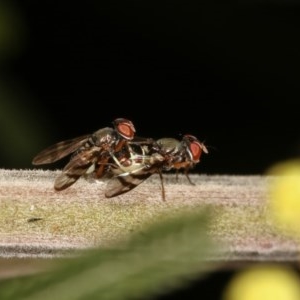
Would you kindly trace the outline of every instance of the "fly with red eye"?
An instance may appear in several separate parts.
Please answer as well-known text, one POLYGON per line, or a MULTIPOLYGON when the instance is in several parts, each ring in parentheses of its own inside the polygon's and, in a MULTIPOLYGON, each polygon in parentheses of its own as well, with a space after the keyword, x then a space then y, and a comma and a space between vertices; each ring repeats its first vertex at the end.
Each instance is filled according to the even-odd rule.
POLYGON ((108 198, 117 196, 128 192, 136 187, 148 178, 155 173, 159 174, 161 183, 162 198, 165 202, 165 191, 163 177, 162 173, 165 171, 176 170, 176 180, 178 177, 178 171, 182 168, 190 184, 194 185, 189 176, 188 171, 201 161, 200 160, 202 153, 208 153, 207 147, 195 137, 191 135, 184 135, 181 141, 173 138, 162 138, 157 140, 149 139, 144 142, 132 140, 128 142, 128 148, 131 155, 122 163, 112 152, 111 155, 115 164, 111 169, 114 176, 108 183, 105 195, 108 198))
POLYGON ((79 137, 63 141, 50 146, 43 150, 35 156, 32 162, 35 165, 49 164, 57 161, 71 154, 70 160, 63 169, 61 174, 55 179, 54 186, 55 190, 60 191, 67 188, 73 184, 82 176, 88 173, 95 173, 95 178, 100 178, 109 173, 110 166, 109 161, 111 158, 110 153, 114 152, 117 157, 119 152, 125 153, 124 152, 123 148, 126 148, 126 142, 132 140, 135 134, 135 127, 131 121, 123 118, 118 118, 112 122, 114 128, 108 127, 102 128, 91 134, 84 135, 79 137))

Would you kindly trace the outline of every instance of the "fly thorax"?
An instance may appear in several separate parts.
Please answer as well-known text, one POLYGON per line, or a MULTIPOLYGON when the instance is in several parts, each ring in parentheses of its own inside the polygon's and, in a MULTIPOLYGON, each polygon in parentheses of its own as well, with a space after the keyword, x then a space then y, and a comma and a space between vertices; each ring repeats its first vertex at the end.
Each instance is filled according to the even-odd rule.
POLYGON ((100 129, 94 133, 91 137, 93 143, 97 146, 102 147, 105 145, 111 145, 116 142, 116 136, 115 132, 112 128, 108 127, 100 129))

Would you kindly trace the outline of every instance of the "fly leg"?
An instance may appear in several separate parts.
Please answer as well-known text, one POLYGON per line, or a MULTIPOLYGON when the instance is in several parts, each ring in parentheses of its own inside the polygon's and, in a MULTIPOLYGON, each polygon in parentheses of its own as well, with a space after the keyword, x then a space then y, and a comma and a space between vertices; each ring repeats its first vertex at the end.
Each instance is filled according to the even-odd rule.
POLYGON ((191 181, 190 176, 189 178, 188 171, 190 169, 186 168, 184 172, 184 173, 188 180, 191 185, 195 185, 195 183, 191 181))
POLYGON ((162 200, 165 201, 166 201, 165 192, 164 183, 163 176, 161 170, 158 170, 158 175, 159 173, 161 183, 162 195, 162 200))

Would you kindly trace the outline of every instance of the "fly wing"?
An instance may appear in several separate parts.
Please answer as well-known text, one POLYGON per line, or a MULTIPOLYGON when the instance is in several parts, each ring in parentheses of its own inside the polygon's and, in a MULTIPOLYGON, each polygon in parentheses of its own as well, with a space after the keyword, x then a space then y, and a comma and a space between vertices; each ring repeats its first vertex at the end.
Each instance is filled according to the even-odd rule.
POLYGON ((55 190, 57 191, 61 191, 69 187, 73 184, 79 179, 81 175, 75 174, 70 174, 63 172, 56 178, 54 185, 55 190))
POLYGON ((96 163, 100 154, 100 147, 93 147, 93 148, 83 151, 74 156, 70 161, 64 168, 62 172, 56 179, 54 185, 55 190, 59 191, 63 190, 67 188, 76 182, 82 175, 86 174, 90 167, 96 163))
POLYGON ((110 179, 107 184, 105 195, 105 197, 110 198, 123 194, 127 192, 128 192, 136 187, 152 175, 154 173, 148 172, 143 172, 141 173, 137 173, 129 174, 125 176, 116 176, 110 179))
POLYGON ((52 163, 59 160, 77 150, 84 144, 88 141, 90 135, 84 135, 77 138, 75 138, 60 142, 50 146, 43 150, 35 156, 32 162, 34 165, 47 164, 52 163))
MULTIPOLYGON (((157 153, 151 154, 153 155, 148 155, 149 150, 148 147, 148 142, 140 147, 139 152, 146 152, 146 154, 138 155, 140 154, 135 154, 137 149, 133 151, 134 155, 132 155, 131 159, 134 164, 127 168, 123 166, 113 169, 112 168, 112 173, 116 175, 110 179, 107 184, 105 195, 108 198, 114 197, 132 190, 148 178, 155 173, 160 173, 160 171, 164 162, 164 157, 157 153)), ((130 143, 131 148, 134 144, 130 143)))

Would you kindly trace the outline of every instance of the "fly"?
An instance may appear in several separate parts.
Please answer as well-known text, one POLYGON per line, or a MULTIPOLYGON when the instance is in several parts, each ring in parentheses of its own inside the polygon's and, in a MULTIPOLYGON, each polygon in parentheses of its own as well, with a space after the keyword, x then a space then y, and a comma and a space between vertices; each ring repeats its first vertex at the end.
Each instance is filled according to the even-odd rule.
POLYGON ((189 176, 188 171, 201 161, 200 160, 202 153, 208 153, 206 146, 195 137, 187 134, 183 136, 182 141, 172 138, 163 138, 156 140, 149 139, 144 142, 138 142, 134 140, 128 142, 128 147, 130 156, 122 163, 112 152, 111 155, 116 166, 111 169, 115 176, 108 182, 105 196, 109 198, 123 194, 133 189, 143 182, 153 174, 156 173, 160 176, 162 194, 162 198, 165 202, 165 193, 164 182, 162 172, 174 169, 176 170, 176 178, 177 178, 179 169, 183 169, 186 176, 190 184, 194 185, 189 176))
POLYGON ((32 162, 34 165, 49 164, 57 161, 71 154, 70 160, 63 169, 61 174, 55 179, 54 186, 55 190, 60 191, 65 189, 72 185, 83 175, 94 172, 96 177, 98 178, 102 177, 108 173, 110 166, 109 161, 111 157, 109 153, 113 153, 118 156, 118 152, 123 153, 127 142, 133 139, 135 134, 135 128, 132 122, 123 118, 118 118, 113 121, 114 128, 107 127, 97 130, 96 132, 60 142, 50 146, 39 153, 35 156, 32 162))

